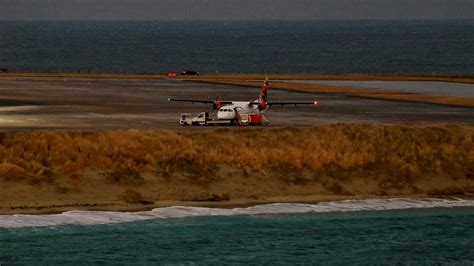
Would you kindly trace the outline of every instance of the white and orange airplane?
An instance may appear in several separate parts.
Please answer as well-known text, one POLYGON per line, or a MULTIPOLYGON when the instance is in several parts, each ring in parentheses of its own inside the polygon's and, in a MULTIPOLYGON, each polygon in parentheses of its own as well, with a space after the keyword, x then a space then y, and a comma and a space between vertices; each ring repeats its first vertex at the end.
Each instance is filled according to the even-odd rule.
POLYGON ((177 99, 171 98, 167 101, 188 102, 194 103, 213 104, 213 110, 217 110, 217 120, 207 119, 207 113, 203 112, 200 115, 193 119, 187 119, 190 114, 182 114, 181 124, 214 124, 213 122, 217 122, 216 124, 224 124, 217 121, 227 121, 233 124, 235 123, 243 125, 252 124, 261 124, 264 118, 263 113, 271 106, 278 105, 282 106, 287 105, 317 105, 319 101, 268 101, 268 95, 269 83, 267 79, 264 79, 264 84, 257 99, 248 101, 221 101, 218 97, 215 101, 211 100, 177 99))

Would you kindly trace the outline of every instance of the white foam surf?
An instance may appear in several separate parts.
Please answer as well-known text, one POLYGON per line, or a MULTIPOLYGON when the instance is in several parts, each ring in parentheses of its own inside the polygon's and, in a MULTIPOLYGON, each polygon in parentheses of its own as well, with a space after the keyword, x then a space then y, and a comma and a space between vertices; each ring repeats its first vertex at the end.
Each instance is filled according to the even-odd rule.
POLYGON ((342 200, 344 201, 323 202, 315 204, 283 203, 260 205, 251 207, 227 209, 219 208, 187 207, 181 206, 157 208, 150 211, 132 212, 90 211, 70 211, 59 214, 37 215, 26 215, 22 214, 8 215, 0 215, 0 228, 12 228, 69 225, 87 225, 117 223, 140 221, 152 219, 183 218, 187 217, 208 216, 254 215, 265 214, 318 213, 340 212, 371 211, 422 208, 433 208, 474 207, 474 200, 456 198, 444 199, 433 198, 415 199, 409 199, 396 198, 392 199, 342 200))

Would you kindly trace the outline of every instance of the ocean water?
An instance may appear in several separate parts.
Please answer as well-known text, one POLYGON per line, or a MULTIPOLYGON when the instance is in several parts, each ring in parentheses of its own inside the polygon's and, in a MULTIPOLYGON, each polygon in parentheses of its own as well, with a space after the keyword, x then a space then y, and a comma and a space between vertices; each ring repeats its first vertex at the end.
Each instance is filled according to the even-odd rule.
POLYGON ((66 263, 87 264, 94 263, 117 264, 153 263, 170 264, 273 264, 277 263, 332 264, 430 264, 472 265, 474 261, 474 201, 457 199, 393 199, 383 200, 346 201, 315 204, 276 204, 234 209, 214 209, 183 207, 162 208, 136 214, 129 213, 117 218, 120 213, 108 212, 73 212, 75 223, 60 216, 72 216, 66 213, 53 216, 57 223, 52 226, 47 215, 34 216, 21 216, 17 222, 21 226, 9 226, 6 216, 0 216, 0 264, 24 263, 33 264, 61 264, 66 263), (123 217, 134 217, 126 222, 123 217), (82 217, 86 223, 81 223, 78 217, 82 217), (149 216, 144 220, 136 217, 149 216))
POLYGON ((236 72, 245 73, 280 72, 295 73, 305 72, 338 73, 344 72, 359 73, 409 73, 432 74, 474 74, 474 20, 458 21, 351 21, 275 22, 123 22, 79 22, 23 22, 7 21, 0 22, 0 68, 4 71, 47 71, 141 73, 160 73, 190 69, 203 73, 216 72, 236 72))

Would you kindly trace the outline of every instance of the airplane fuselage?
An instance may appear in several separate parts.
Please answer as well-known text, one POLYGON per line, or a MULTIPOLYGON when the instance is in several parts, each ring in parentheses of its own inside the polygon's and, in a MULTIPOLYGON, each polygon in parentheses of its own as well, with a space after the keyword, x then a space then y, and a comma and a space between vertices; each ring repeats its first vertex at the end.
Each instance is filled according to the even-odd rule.
POLYGON ((232 102, 232 104, 225 105, 218 109, 217 116, 218 120, 219 119, 231 120, 236 119, 236 111, 240 114, 248 115, 251 114, 259 114, 260 112, 258 109, 258 101, 253 101, 254 104, 252 104, 247 101, 235 101, 237 102, 232 102))

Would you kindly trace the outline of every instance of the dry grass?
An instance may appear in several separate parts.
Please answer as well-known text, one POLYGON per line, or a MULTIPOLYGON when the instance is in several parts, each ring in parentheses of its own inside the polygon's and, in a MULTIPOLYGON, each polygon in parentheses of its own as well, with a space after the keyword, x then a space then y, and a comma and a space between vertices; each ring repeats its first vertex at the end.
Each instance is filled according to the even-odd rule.
POLYGON ((127 210, 145 208, 161 204, 220 204, 310 201, 357 197, 426 195, 433 196, 459 195, 474 196, 474 126, 416 126, 335 124, 303 128, 224 128, 200 131, 180 132, 161 130, 140 131, 68 132, 16 132, 0 133, 0 214, 66 211, 73 209, 127 210))
MULTIPOLYGON (((455 179, 474 179, 474 126, 390 126, 337 124, 302 128, 260 129, 220 129, 212 131, 183 133, 162 130, 148 131, 120 131, 85 133, 45 132, 30 132, 2 133, 0 137, 0 179, 7 181, 26 180, 33 184, 54 182, 58 178, 68 178, 79 187, 84 171, 107 171, 106 177, 109 183, 142 185, 145 181, 139 174, 151 172, 168 178, 176 173, 184 173, 200 185, 207 185, 219 179, 219 172, 222 167, 242 168, 243 173, 258 173, 262 175, 276 177, 288 183, 299 184, 320 180, 347 180, 355 176, 373 177, 391 187, 404 186, 406 182, 413 183, 420 177, 442 175, 455 179)), ((331 182, 323 184, 336 190, 342 190, 331 182)))

